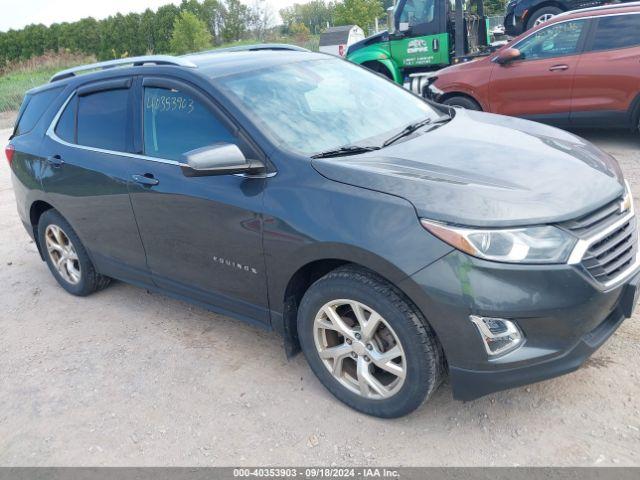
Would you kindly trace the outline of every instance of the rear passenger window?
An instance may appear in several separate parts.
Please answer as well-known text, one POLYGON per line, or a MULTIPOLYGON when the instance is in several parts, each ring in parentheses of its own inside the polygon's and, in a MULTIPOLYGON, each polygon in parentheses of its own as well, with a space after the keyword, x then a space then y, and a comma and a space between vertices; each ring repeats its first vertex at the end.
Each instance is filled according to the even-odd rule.
POLYGON ((622 16, 618 15, 600 18, 598 21, 591 50, 592 51, 627 48, 640 45, 640 14, 622 16))
POLYGON ((115 151, 127 151, 127 133, 130 129, 128 123, 129 89, 118 89, 114 90, 102 91, 79 97, 77 115, 77 144, 92 147, 115 151))
POLYGON ((70 143, 75 143, 75 124, 77 104, 77 98, 75 95, 68 103, 58 121, 55 131, 56 135, 63 140, 70 143))
POLYGON ((186 152, 219 142, 237 143, 237 140, 221 121, 202 103, 188 94, 174 89, 152 88, 146 87, 144 91, 144 153, 149 156, 177 160, 186 152))
POLYGON ((47 90, 36 94, 26 96, 23 103, 14 132, 14 136, 16 136, 27 133, 33 129, 46 110, 60 93, 62 89, 61 87, 47 90))

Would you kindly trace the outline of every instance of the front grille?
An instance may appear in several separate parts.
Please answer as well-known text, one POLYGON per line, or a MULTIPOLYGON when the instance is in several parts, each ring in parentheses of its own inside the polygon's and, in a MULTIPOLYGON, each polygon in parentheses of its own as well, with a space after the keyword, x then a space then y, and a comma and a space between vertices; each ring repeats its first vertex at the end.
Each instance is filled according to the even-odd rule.
POLYGON ((634 217, 606 237, 592 244, 583 257, 582 263, 597 281, 604 283, 614 279, 627 268, 631 266, 635 259, 637 251, 636 218, 634 217))
POLYGON ((589 237, 603 230, 626 215, 628 212, 621 213, 620 209, 620 205, 623 199, 622 196, 594 211, 577 219, 563 223, 563 227, 569 230, 577 236, 584 238, 589 237))
POLYGON ((618 222, 618 226, 604 237, 590 244, 583 256, 581 263, 596 281, 604 284, 613 280, 634 264, 638 249, 637 223, 635 215, 620 224, 620 222, 629 215, 629 211, 621 212, 620 206, 623 199, 619 198, 614 201, 578 219, 566 222, 562 226, 579 237, 588 241, 590 237, 596 236, 618 222))

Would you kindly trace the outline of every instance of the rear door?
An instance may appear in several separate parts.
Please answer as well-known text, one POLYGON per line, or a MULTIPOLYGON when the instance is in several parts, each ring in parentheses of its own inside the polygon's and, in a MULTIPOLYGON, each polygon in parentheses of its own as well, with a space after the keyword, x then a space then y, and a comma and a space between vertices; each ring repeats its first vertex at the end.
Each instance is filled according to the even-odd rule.
POLYGON ((522 58, 503 65, 497 65, 492 70, 490 86, 490 103, 492 112, 560 123, 568 123, 571 109, 571 95, 576 68, 588 29, 588 20, 574 20, 554 24, 537 31, 522 40, 512 47, 521 51, 522 58))
POLYGON ((180 166, 182 154, 194 149, 220 142, 237 144, 247 157, 259 156, 229 119, 222 114, 207 94, 186 83, 164 77, 147 77, 140 81, 137 90, 138 158, 132 162, 130 191, 131 199, 154 281, 158 286, 249 319, 268 322, 266 284, 262 244, 262 202, 265 179, 238 175, 186 177, 180 166))
POLYGON ((52 203, 71 224, 88 250, 99 271, 110 276, 143 281, 147 279, 145 255, 134 217, 127 186, 129 179, 130 157, 132 146, 132 78, 124 77, 85 85, 72 93, 53 122, 46 136, 43 150, 48 153, 42 177, 43 187, 52 203))
POLYGON ((585 51, 582 55, 577 66, 573 92, 571 120, 573 125, 591 125, 606 121, 608 125, 626 126, 628 122, 628 111, 633 101, 640 92, 640 13, 604 16, 593 20, 595 25, 586 43, 585 51))

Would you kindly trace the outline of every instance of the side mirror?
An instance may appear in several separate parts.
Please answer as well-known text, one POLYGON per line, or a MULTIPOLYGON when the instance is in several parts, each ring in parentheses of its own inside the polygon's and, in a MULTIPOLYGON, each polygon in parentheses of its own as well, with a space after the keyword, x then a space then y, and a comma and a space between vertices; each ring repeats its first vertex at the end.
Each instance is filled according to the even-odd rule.
POLYGON ((389 34, 394 34, 396 30, 395 21, 394 11, 394 7, 389 7, 386 12, 387 14, 387 27, 389 34))
POLYGON ((265 167, 261 162, 247 159, 242 152, 236 145, 227 143, 218 143, 187 152, 182 157, 182 167, 184 175, 189 177, 198 176, 205 176, 222 175, 242 173, 258 174, 265 172, 265 167))
POLYGON ((501 65, 505 65, 509 63, 522 57, 520 50, 513 48, 507 48, 499 53, 495 59, 496 63, 501 65))

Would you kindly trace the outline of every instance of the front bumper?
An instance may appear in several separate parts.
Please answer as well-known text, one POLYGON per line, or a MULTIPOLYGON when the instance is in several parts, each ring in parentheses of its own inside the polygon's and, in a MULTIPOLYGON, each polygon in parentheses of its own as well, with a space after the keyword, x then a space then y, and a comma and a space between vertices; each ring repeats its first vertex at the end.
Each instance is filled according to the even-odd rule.
POLYGON ((455 251, 405 280, 401 286, 414 300, 425 314, 443 346, 449 367, 451 383, 454 397, 461 400, 470 400, 494 392, 543 380, 576 370, 584 361, 612 335, 625 318, 631 316, 640 280, 640 273, 636 270, 621 283, 607 290, 599 289, 580 265, 552 265, 542 266, 503 264, 485 261, 455 251), (515 321, 524 334, 525 340, 521 347, 502 356, 488 357, 478 332, 468 315, 503 318, 515 321))

